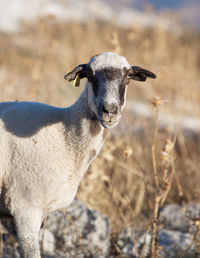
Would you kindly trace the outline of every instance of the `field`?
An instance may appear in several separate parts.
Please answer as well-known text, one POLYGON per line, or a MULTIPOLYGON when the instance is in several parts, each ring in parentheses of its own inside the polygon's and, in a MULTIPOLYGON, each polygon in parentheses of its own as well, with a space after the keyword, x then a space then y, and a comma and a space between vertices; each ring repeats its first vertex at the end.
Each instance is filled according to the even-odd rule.
MULTIPOLYGON (((68 106, 76 100, 83 88, 85 81, 81 82, 81 88, 73 88, 71 84, 64 81, 63 76, 78 64, 86 63, 92 55, 106 51, 117 52, 127 57, 131 64, 141 66, 150 70, 157 74, 157 80, 149 80, 144 83, 131 82, 128 91, 128 108, 124 110, 123 118, 117 131, 111 131, 105 144, 100 154, 89 169, 80 185, 77 197, 89 206, 108 216, 113 227, 113 233, 117 233, 123 226, 128 225, 140 227, 144 229, 151 225, 153 217, 158 219, 156 208, 169 203, 175 203, 183 205, 187 203, 199 203, 200 199, 199 183, 200 179, 200 147, 199 128, 195 128, 194 132, 185 132, 183 125, 186 119, 198 119, 200 114, 200 81, 199 77, 200 63, 200 36, 197 32, 188 30, 176 31, 167 31, 158 27, 144 29, 133 27, 126 29, 119 28, 112 24, 108 24, 92 21, 86 24, 72 23, 59 23, 53 15, 29 24, 23 24, 20 32, 13 34, 1 34, 0 41, 0 101, 21 100, 42 102, 58 106, 68 106), (144 103, 151 112, 147 118, 142 111, 136 113, 130 110, 133 103, 144 103), (172 118, 166 123, 160 124, 161 116, 172 118), (177 118, 179 118, 180 123, 173 123, 177 118)), ((156 230, 155 225, 151 226, 156 230)))

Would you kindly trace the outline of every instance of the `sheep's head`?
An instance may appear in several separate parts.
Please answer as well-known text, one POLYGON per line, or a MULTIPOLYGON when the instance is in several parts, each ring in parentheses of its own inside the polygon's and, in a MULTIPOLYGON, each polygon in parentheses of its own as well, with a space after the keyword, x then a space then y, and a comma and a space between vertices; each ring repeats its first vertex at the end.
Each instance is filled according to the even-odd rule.
POLYGON ((119 55, 111 52, 106 52, 101 54, 93 56, 90 60, 88 64, 84 64, 80 65, 75 68, 69 73, 65 75, 65 79, 70 80, 74 80, 76 81, 85 77, 88 79, 88 104, 90 109, 95 113, 97 118, 103 127, 109 128, 115 126, 119 121, 121 116, 121 112, 124 106, 126 97, 126 90, 129 83, 130 79, 141 81, 145 81, 147 77, 156 78, 155 74, 149 71, 137 66, 131 66, 128 62, 125 57, 119 55))

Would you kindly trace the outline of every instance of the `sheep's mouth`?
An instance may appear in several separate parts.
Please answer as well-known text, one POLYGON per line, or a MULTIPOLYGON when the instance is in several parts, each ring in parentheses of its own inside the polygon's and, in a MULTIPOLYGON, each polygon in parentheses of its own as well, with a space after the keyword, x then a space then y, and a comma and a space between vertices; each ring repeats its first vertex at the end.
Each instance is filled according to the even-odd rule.
POLYGON ((110 119, 111 120, 105 120, 99 117, 98 119, 101 125, 105 128, 111 128, 115 126, 119 123, 119 118, 118 120, 114 120, 110 119))

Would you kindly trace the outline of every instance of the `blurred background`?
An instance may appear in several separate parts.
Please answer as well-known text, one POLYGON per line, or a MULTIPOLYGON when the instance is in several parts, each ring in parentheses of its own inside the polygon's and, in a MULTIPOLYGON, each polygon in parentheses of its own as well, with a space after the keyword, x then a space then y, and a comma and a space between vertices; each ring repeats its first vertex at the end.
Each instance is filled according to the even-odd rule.
POLYGON ((169 0, 163 1, 153 0, 149 1, 143 0, 101 0, 36 0, 32 1, 18 0, 0 0, 0 101, 36 101, 63 107, 72 104, 78 97, 83 88, 85 81, 81 81, 81 87, 73 88, 71 83, 65 83, 63 76, 78 64, 88 62, 91 56, 106 51, 112 51, 124 55, 132 65, 138 65, 150 70, 158 75, 156 80, 149 80, 145 83, 131 82, 129 86, 127 97, 127 104, 120 125, 111 131, 101 153, 89 169, 82 182, 77 197, 89 206, 98 210, 109 218, 115 232, 124 226, 133 225, 146 229, 152 219, 154 207, 154 199, 156 192, 155 171, 158 176, 160 190, 167 190, 165 204, 174 203, 199 203, 200 197, 199 183, 200 179, 200 51, 200 0, 169 0))

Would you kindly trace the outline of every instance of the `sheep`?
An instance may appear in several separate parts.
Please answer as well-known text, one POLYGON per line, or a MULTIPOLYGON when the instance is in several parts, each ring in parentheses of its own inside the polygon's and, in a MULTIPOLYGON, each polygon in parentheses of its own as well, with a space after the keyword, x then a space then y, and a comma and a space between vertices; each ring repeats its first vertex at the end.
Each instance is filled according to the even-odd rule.
POLYGON ((123 56, 110 52, 107 52, 93 56, 87 64, 81 64, 65 75, 65 80, 74 81, 76 86, 80 85, 79 80, 83 78, 87 79, 84 89, 78 99, 72 106, 65 108, 60 108, 40 103, 30 102, 10 102, 0 103, 0 180, 1 184, 0 215, 4 217, 8 216, 12 218, 14 222, 19 243, 21 257, 32 258, 40 258, 38 235, 43 220, 46 215, 70 205, 75 196, 80 182, 88 167, 98 154, 104 143, 108 130, 119 123, 125 103, 127 86, 130 80, 145 81, 147 77, 156 78, 156 74, 137 66, 131 66, 123 56))

